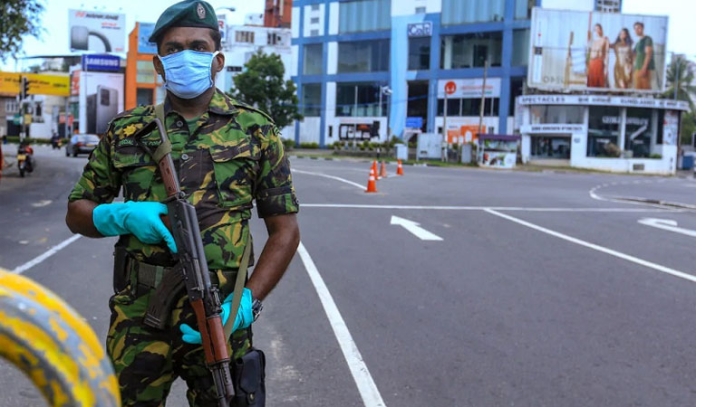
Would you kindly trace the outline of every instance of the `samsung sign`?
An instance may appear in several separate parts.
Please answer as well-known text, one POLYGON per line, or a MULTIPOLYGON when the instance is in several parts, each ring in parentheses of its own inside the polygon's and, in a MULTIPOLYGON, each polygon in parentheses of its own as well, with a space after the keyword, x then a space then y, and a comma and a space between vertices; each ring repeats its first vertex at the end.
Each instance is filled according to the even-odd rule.
POLYGON ((427 22, 408 24, 408 37, 425 37, 432 36, 432 23, 428 21, 427 22))
POLYGON ((121 67, 121 61, 120 57, 112 55, 82 55, 82 66, 84 71, 114 71, 112 72, 120 71, 121 67))

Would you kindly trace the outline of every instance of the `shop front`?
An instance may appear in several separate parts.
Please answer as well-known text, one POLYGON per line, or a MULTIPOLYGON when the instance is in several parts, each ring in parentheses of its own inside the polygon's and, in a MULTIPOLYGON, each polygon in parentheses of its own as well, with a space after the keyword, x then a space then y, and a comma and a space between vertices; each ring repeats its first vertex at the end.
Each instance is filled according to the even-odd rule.
POLYGON ((637 172, 659 174, 675 174, 676 166, 680 114, 688 109, 687 102, 649 98, 583 95, 526 95, 517 98, 515 129, 522 135, 521 154, 523 163, 568 165, 572 167, 618 172, 637 172))

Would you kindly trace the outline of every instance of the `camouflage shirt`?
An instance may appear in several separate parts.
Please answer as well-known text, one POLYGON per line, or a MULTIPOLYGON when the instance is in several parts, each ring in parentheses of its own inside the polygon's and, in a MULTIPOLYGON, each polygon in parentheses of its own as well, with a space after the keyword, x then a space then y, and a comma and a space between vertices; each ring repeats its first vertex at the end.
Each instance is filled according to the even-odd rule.
MULTIPOLYGON (((181 190, 189 202, 195 206, 209 269, 238 269, 245 243, 242 239, 244 227, 249 228, 246 220, 250 218, 254 199, 259 218, 283 214, 298 213, 299 207, 292 181, 290 167, 278 129, 266 114, 232 99, 217 89, 210 103, 209 109, 196 120, 196 130, 191 134, 186 120, 171 108, 167 99, 164 108, 165 124, 172 149, 171 155, 175 165, 181 190)), ((164 201, 166 194, 158 167, 152 158, 134 137, 137 131, 156 117, 154 106, 140 106, 117 115, 109 124, 107 132, 91 155, 80 179, 71 192, 68 200, 88 199, 100 203, 113 202, 122 188, 125 201, 164 201)), ((165 245, 146 245, 130 234, 120 240, 130 254, 141 261, 159 265, 171 265, 171 255, 165 245)), ((140 139, 152 151, 160 144, 161 138, 157 129, 140 139)))

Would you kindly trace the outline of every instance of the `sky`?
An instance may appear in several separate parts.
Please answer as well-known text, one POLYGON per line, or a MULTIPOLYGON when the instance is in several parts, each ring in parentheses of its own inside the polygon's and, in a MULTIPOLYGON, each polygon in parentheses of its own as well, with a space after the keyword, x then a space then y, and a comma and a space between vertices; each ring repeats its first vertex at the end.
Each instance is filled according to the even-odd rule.
MULTIPOLYGON (((70 52, 69 45, 68 9, 99 10, 125 13, 127 34, 133 29, 135 21, 154 23, 160 14, 169 6, 178 0, 87 0, 83 1, 44 0, 46 10, 42 16, 42 25, 48 30, 39 40, 29 36, 23 43, 26 56, 70 52)), ((669 16, 668 42, 667 49, 671 52, 683 53, 691 60, 695 60, 696 50, 695 0, 621 0, 624 14, 639 14, 669 16)), ((210 4, 217 9, 227 6, 235 6, 235 13, 225 10, 218 12, 225 14, 229 25, 242 24, 246 15, 252 13, 262 13, 264 9, 264 0, 209 0, 210 4)), ((547 8, 570 9, 579 10, 592 8, 594 0, 542 0, 542 6, 547 8)), ((17 67, 11 58, 4 65, 0 65, 0 69, 7 71, 23 70, 23 61, 17 67)), ((37 64, 38 60, 25 62, 26 66, 37 64)))

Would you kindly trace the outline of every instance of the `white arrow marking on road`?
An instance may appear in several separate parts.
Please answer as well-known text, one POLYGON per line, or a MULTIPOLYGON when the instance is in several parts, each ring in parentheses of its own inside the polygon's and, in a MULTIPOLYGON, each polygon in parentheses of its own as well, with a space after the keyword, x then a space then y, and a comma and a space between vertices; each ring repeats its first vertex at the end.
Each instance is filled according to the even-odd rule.
POLYGON ((52 201, 48 200, 42 200, 38 202, 32 204, 33 207, 41 207, 46 206, 52 203, 52 201))
POLYGON ((390 225, 399 225, 406 229, 417 237, 422 240, 437 241, 442 241, 442 238, 420 227, 418 223, 405 219, 394 216, 392 215, 390 225))
POLYGON ((677 227, 677 222, 673 220, 665 219, 649 218, 645 218, 638 221, 638 222, 645 225, 670 231, 694 237, 696 237, 696 231, 677 227))

